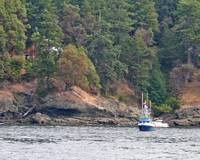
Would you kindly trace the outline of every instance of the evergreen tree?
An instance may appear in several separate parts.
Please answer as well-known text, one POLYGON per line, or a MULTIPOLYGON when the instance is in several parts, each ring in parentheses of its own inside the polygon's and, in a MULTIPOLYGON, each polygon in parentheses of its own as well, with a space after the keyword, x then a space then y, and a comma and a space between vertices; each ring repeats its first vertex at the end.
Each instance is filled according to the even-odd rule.
POLYGON ((0 56, 4 54, 6 47, 7 39, 7 35, 4 29, 5 25, 4 27, 4 22, 6 17, 5 2, 6 1, 2 0, 0 2, 0 56))
POLYGON ((64 43, 66 44, 70 44, 70 43, 78 45, 81 45, 85 43, 86 36, 86 32, 82 25, 81 20, 80 14, 80 10, 78 6, 75 6, 71 4, 64 4, 63 13, 59 16, 61 16, 60 21, 64 34, 64 43))
POLYGON ((1 47, 0 52, 4 52, 7 51, 13 54, 19 54, 24 52, 26 40, 27 39, 26 34, 27 24, 26 26, 27 20, 27 18, 25 5, 22 0, 1 0, 0 5, 0 33, 1 41, 0 39, 1 47))
POLYGON ((154 65, 155 57, 157 56, 157 52, 155 47, 154 46, 154 33, 158 31, 159 29, 159 24, 157 19, 158 17, 157 13, 155 9, 155 4, 153 0, 136 0, 132 1, 130 0, 129 3, 131 6, 130 10, 132 14, 130 16, 132 19, 132 25, 135 29, 130 34, 134 36, 133 41, 129 41, 129 46, 131 46, 132 45, 125 55, 124 62, 125 60, 128 65, 128 77, 129 81, 133 83, 137 90, 140 91, 147 92, 147 91, 150 86, 150 81, 151 77, 150 75, 152 68, 153 63, 154 65))
POLYGON ((151 76, 150 81, 150 85, 148 89, 148 92, 151 100, 158 105, 159 104, 161 104, 165 102, 167 97, 167 90, 165 78, 163 75, 163 74, 160 69, 160 65, 158 60, 156 57, 155 63, 153 65, 152 71, 150 72, 151 76))
POLYGON ((107 19, 108 17, 108 22, 111 24, 110 29, 110 31, 113 35, 113 45, 116 46, 118 45, 119 46, 123 44, 124 42, 125 44, 128 38, 129 40, 129 33, 131 32, 132 28, 132 21, 130 17, 131 13, 129 12, 130 8, 130 6, 127 0, 121 1, 115 0, 111 0, 107 2, 108 4, 108 11, 109 13, 107 19))
MULTIPOLYGON (((58 24, 58 18, 56 14, 54 5, 52 0, 27 0, 28 12, 28 17, 30 26, 31 24, 31 28, 29 31, 29 38, 35 33, 39 32, 41 36, 45 39, 48 39, 50 47, 51 46, 55 46, 59 47, 61 45, 63 38, 63 34, 62 30, 58 24)), ((30 38, 29 41, 30 43, 30 38)))
POLYGON ((56 73, 58 69, 58 61, 59 55, 54 53, 56 51, 50 50, 49 49, 49 41, 45 39, 37 32, 32 39, 32 41, 36 44, 37 48, 38 57, 34 60, 32 68, 32 72, 34 76, 38 78, 37 94, 41 96, 46 96, 48 92, 52 90, 53 89, 52 82, 52 78, 56 73))
POLYGON ((180 0, 179 4, 178 5, 178 11, 177 9, 178 15, 178 19, 176 25, 177 32, 184 34, 189 41, 194 42, 199 41, 200 39, 199 33, 200 31, 199 27, 200 21, 200 1, 198 0, 180 0))
POLYGON ((180 35, 175 33, 169 28, 167 24, 163 26, 161 30, 162 31, 160 36, 161 36, 159 40, 159 47, 160 47, 159 51, 159 55, 161 67, 167 74, 175 67, 185 62, 187 57, 184 51, 185 49, 184 44, 183 46, 182 41, 180 35))
POLYGON ((147 90, 150 85, 150 71, 152 70, 152 66, 154 62, 156 54, 156 52, 155 48, 148 46, 148 45, 145 41, 146 34, 148 34, 149 33, 144 30, 139 30, 135 33, 134 42, 134 50, 131 55, 131 59, 129 59, 129 72, 128 77, 131 82, 135 85, 136 89, 140 91, 147 92, 147 90))
MULTIPOLYGON (((112 17, 113 13, 109 8, 110 6, 111 8, 111 3, 103 0, 97 2, 89 1, 92 9, 91 13, 94 15, 97 21, 97 30, 90 42, 92 43, 88 43, 87 47, 89 51, 90 56, 92 59, 97 69, 97 71, 100 76, 103 89, 105 93, 108 93, 112 82, 116 80, 122 79, 126 70, 126 67, 120 60, 121 49, 119 45, 114 43, 115 38, 117 39, 117 35, 116 38, 115 36, 116 32, 114 31, 116 31, 114 26, 116 22, 115 17, 112 17)), ((113 2, 114 7, 116 7, 117 1, 113 2)), ((118 9, 116 8, 115 12, 118 9)))
POLYGON ((159 17, 159 19, 158 17, 160 24, 161 22, 161 28, 163 22, 171 27, 172 26, 173 26, 176 19, 176 15, 177 5, 179 0, 157 0, 155 1, 156 5, 156 9, 158 13, 159 17))
POLYGON ((159 30, 158 15, 155 8, 155 0, 130 0, 130 2, 132 5, 132 9, 131 9, 133 14, 132 17, 133 20, 137 22, 134 24, 134 28, 141 28, 141 27, 148 30, 149 29, 150 29, 155 32, 159 30))
POLYGON ((175 26, 174 29, 176 33, 180 34, 184 47, 186 48, 185 53, 187 53, 187 63, 193 63, 191 62, 199 63, 199 47, 198 47, 200 43, 200 27, 199 29, 200 21, 200 1, 198 0, 180 0, 178 4, 177 13, 178 18, 175 26))

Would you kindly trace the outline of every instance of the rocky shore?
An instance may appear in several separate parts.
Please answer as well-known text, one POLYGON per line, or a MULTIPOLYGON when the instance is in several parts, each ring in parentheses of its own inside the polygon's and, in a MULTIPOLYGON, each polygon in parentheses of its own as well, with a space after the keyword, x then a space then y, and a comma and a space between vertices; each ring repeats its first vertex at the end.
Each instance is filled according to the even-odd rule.
POLYGON ((195 107, 186 108, 178 110, 173 114, 168 114, 161 117, 171 125, 169 126, 200 126, 200 107, 197 106, 195 107))
MULTIPOLYGON (((71 87, 69 90, 60 92, 55 92, 46 96, 45 98, 37 97, 34 93, 36 86, 36 82, 34 81, 30 83, 18 84, 3 84, 3 86, 0 86, 0 124, 11 125, 28 125, 32 124, 41 125, 112 125, 129 126, 133 126, 137 124, 137 120, 140 112, 137 106, 137 104, 129 106, 119 101, 114 97, 106 98, 102 96, 98 95, 94 95, 90 94, 75 86, 71 87)), ((184 106, 172 114, 165 114, 160 117, 170 124, 170 126, 200 126, 200 107, 199 102, 190 106, 184 106)))
POLYGON ((56 92, 48 95, 44 98, 38 97, 33 94, 36 86, 35 82, 22 84, 9 85, 5 85, 0 91, 0 123, 7 124, 28 124, 51 125, 123 125, 121 126, 130 125, 135 125, 137 122, 137 118, 139 114, 139 109, 135 106, 128 106, 114 98, 107 98, 100 96, 96 95, 92 95, 75 86, 71 87, 70 90, 61 92, 56 92))

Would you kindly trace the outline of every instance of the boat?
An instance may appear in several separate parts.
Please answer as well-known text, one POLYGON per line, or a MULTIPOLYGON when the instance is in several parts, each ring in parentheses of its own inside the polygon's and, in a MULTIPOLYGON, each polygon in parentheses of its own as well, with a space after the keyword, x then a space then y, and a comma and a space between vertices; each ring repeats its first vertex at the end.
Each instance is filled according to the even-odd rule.
POLYGON ((147 102, 145 101, 144 103, 143 98, 143 92, 142 95, 142 111, 141 115, 139 119, 138 127, 140 131, 154 131, 156 128, 156 126, 151 117, 151 103, 150 101, 150 106, 148 106, 148 99, 147 97, 147 102))
POLYGON ((153 120, 153 124, 154 123, 156 128, 168 128, 169 127, 168 123, 164 123, 162 119, 156 118, 153 120))
POLYGON ((154 131, 156 129, 155 125, 152 120, 151 118, 145 117, 141 117, 139 120, 138 126, 140 131, 154 131))
POLYGON ((153 131, 157 129, 155 128, 166 128, 170 126, 166 123, 164 123, 162 119, 156 118, 153 119, 151 116, 151 101, 149 101, 149 107, 148 104, 148 95, 147 97, 147 101, 143 102, 143 93, 142 96, 142 111, 141 115, 139 119, 138 127, 140 131, 153 131))

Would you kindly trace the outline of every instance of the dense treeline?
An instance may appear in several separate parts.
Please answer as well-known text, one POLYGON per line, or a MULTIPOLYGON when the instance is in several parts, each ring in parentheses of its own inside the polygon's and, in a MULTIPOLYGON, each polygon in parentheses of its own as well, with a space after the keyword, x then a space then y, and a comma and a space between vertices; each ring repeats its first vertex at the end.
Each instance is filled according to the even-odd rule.
POLYGON ((31 80, 29 79, 38 78, 38 94, 45 95, 45 92, 53 90, 52 79, 58 78, 64 82, 66 87, 76 84, 89 91, 99 92, 100 90, 104 94, 111 94, 112 83, 116 81, 128 81, 135 89, 137 93, 144 92, 149 94, 151 100, 156 104, 161 106, 167 110, 175 109, 172 104, 176 103, 176 100, 170 97, 174 94, 170 88, 170 75, 175 67, 184 68, 187 74, 195 67, 199 67, 200 19, 200 0, 103 0, 4 0, 0 0, 0 77, 1 81, 7 80, 12 81, 31 80))

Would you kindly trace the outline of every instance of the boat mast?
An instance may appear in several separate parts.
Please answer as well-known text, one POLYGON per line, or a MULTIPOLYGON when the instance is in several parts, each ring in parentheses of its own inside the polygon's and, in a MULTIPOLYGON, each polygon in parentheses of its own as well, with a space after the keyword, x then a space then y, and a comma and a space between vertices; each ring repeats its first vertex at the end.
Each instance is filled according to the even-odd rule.
POLYGON ((150 101, 150 115, 151 113, 151 99, 150 101))
POLYGON ((143 107, 143 92, 142 95, 142 116, 144 114, 143 107))

